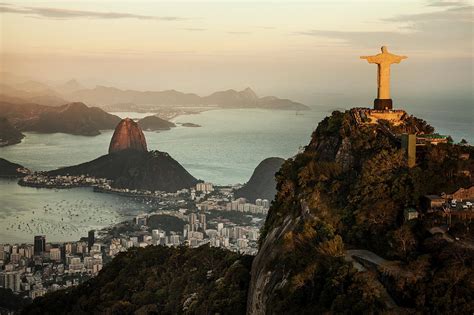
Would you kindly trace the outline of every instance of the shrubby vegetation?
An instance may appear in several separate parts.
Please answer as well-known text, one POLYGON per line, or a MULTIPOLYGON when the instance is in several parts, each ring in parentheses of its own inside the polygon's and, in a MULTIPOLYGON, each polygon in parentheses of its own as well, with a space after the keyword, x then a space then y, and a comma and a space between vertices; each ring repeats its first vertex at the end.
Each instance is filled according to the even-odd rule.
POLYGON ((149 217, 147 225, 148 225, 150 231, 154 229, 160 229, 165 231, 168 233, 171 231, 183 231, 183 230, 185 223, 184 221, 174 216, 169 215, 165 215, 159 214, 161 215, 153 215, 149 217))
POLYGON ((16 294, 10 289, 0 288, 0 314, 6 313, 8 311, 6 310, 13 311, 18 311, 22 308, 30 303, 31 303, 31 299, 27 297, 23 297, 16 294))
POLYGON ((64 313, 87 314, 98 313, 121 314, 152 314, 240 314, 245 313, 246 302, 252 257, 244 256, 228 251, 204 246, 194 249, 185 247, 173 248, 158 246, 150 246, 142 249, 135 248, 120 254, 100 272, 99 276, 75 288, 52 293, 37 299, 24 310, 24 314, 53 314, 64 313))
POLYGON ((285 162, 277 176, 277 194, 262 232, 261 245, 271 230, 283 224, 289 215, 299 224, 284 236, 278 261, 282 270, 287 270, 287 282, 281 288, 281 296, 273 298, 266 304, 285 309, 287 313, 323 312, 328 311, 381 312, 388 304, 379 279, 399 306, 429 313, 471 313, 474 309, 474 251, 427 234, 423 221, 404 223, 403 211, 409 207, 420 209, 423 195, 449 193, 461 187, 468 187, 474 183, 463 171, 474 172, 473 158, 465 160, 459 159, 460 153, 474 153, 471 147, 450 144, 427 145, 421 153, 416 168, 407 168, 405 156, 396 140, 386 130, 396 133, 419 131, 430 134, 434 129, 424 121, 411 116, 405 125, 395 127, 385 122, 378 126, 354 126, 349 113, 335 112, 319 124, 304 152, 285 162), (384 269, 378 268, 376 273, 357 273, 341 258, 346 247, 370 250, 392 261, 391 268, 384 269), (359 309, 351 307, 345 302, 363 306, 359 309))

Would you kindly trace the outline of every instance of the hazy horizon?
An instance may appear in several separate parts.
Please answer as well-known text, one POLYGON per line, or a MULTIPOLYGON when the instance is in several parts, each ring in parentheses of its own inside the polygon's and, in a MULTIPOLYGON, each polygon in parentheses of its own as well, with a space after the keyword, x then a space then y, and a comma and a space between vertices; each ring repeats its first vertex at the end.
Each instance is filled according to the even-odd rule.
POLYGON ((0 64, 2 71, 29 76, 52 84, 76 79, 87 87, 102 85, 126 89, 149 90, 166 90, 171 89, 205 95, 218 90, 253 88, 260 96, 269 95, 293 99, 312 106, 317 100, 336 97, 338 103, 346 99, 369 99, 369 105, 375 94, 376 67, 360 60, 358 56, 378 53, 381 45, 387 45, 394 53, 406 55, 410 58, 392 68, 393 99, 449 97, 472 100, 473 70, 472 37, 473 33, 472 4, 462 1, 365 1, 345 0, 289 3, 285 1, 236 2, 226 1, 201 2, 195 1, 179 2, 120 2, 10 1, 0 4, 0 23, 2 27, 0 40, 1 54, 0 64))

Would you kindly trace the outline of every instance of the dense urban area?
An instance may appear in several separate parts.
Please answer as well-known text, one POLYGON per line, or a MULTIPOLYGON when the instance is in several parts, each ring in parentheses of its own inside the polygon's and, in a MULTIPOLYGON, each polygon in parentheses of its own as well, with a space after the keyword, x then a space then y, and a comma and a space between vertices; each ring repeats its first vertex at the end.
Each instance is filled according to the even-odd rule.
POLYGON ((257 254, 257 243, 259 236, 259 230, 269 209, 270 203, 268 199, 258 199, 251 203, 244 198, 234 198, 233 192, 237 187, 216 187, 210 183, 198 183, 193 189, 183 189, 173 193, 157 192, 111 188, 110 181, 84 176, 60 176, 50 177, 39 174, 31 174, 20 180, 20 184, 39 187, 44 186, 59 188, 65 188, 85 186, 94 186, 94 190, 100 192, 114 193, 142 199, 147 202, 153 200, 157 210, 136 216, 133 220, 120 223, 97 231, 91 230, 88 235, 75 242, 56 243, 48 242, 47 235, 34 235, 33 244, 3 244, 0 251, 0 287, 10 289, 16 294, 26 299, 34 299, 47 293, 77 285, 97 275, 104 265, 119 253, 134 247, 145 247, 151 245, 198 247, 206 243, 213 247, 219 247, 243 254, 253 255, 257 254))

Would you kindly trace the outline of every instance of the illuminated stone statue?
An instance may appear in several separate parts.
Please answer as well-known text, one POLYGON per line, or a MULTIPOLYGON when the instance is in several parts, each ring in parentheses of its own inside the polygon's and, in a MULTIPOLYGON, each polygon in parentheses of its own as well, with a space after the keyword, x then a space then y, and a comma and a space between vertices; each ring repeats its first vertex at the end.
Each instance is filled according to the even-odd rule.
POLYGON ((389 53, 387 47, 381 47, 382 53, 372 56, 361 56, 360 59, 366 59, 370 64, 374 63, 378 65, 378 77, 377 75, 378 88, 377 99, 375 99, 374 104, 375 109, 380 109, 384 110, 388 109, 392 109, 392 101, 390 97, 390 68, 391 64, 398 63, 407 58, 406 56, 400 56, 389 53))

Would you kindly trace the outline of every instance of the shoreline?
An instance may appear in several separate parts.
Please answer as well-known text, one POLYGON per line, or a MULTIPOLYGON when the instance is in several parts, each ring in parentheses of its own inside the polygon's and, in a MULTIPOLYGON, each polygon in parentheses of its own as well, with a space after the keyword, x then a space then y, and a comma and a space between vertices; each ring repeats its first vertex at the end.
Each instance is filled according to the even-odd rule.
MULTIPOLYGON (((168 121, 172 121, 178 117, 182 116, 199 114, 208 111, 218 109, 226 109, 218 106, 206 106, 204 107, 167 107, 151 109, 137 110, 136 109, 132 110, 106 110, 107 113, 116 115, 120 117, 119 113, 134 113, 142 115, 145 114, 151 114, 143 117, 152 116, 156 116, 160 118, 168 121)), ((141 119, 144 117, 136 118, 137 119, 141 119)))

